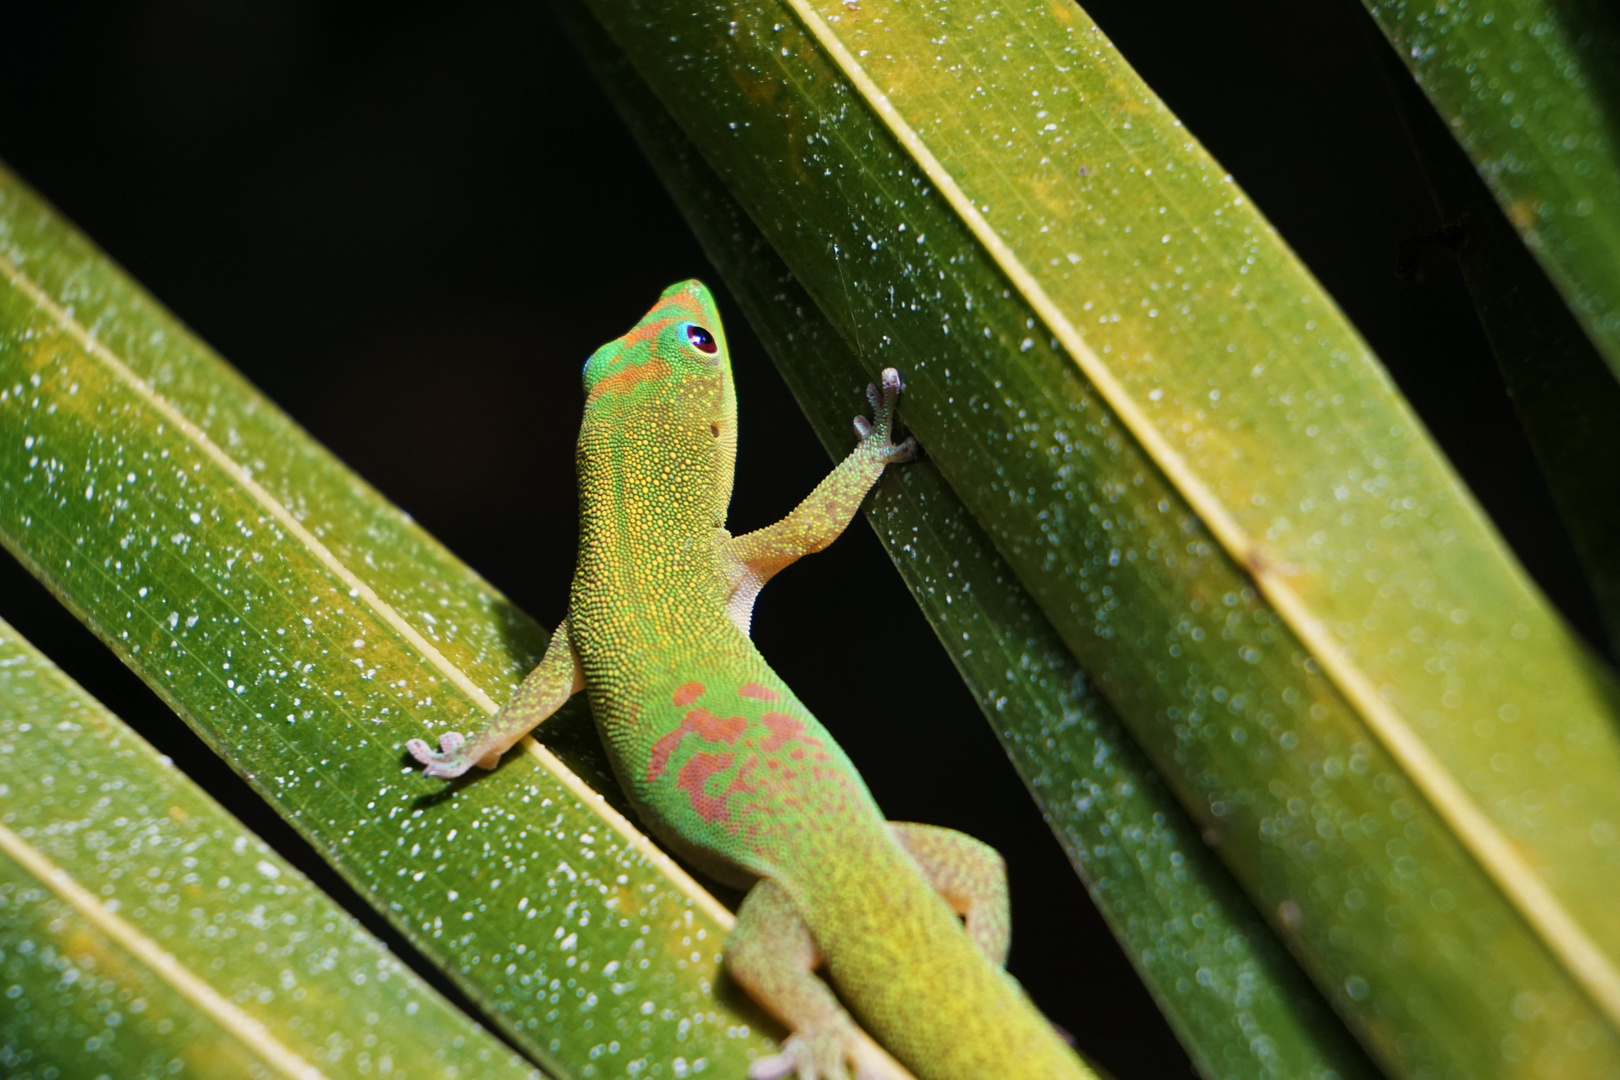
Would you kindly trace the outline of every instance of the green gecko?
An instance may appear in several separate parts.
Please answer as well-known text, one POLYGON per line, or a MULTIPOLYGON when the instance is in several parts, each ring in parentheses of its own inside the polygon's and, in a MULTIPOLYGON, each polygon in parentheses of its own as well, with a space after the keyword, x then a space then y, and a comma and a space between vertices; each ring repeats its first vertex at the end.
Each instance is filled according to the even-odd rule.
POLYGON ((504 752, 581 689, 586 692, 614 770, 646 828, 668 848, 719 880, 749 889, 725 948, 725 965, 736 982, 792 1032, 779 1054, 752 1063, 751 1080, 840 1080, 852 1064, 860 1080, 882 1080, 895 1072, 858 1037, 855 1022, 816 971, 822 969, 869 1033, 922 1080, 1087 1078, 1092 1075, 1003 970, 1010 932, 1004 864, 994 848, 946 828, 887 822, 842 749, 763 659, 748 637, 754 601, 765 582, 800 556, 822 549, 842 532, 887 464, 910 460, 916 443, 890 439, 901 379, 893 368, 868 393, 874 418, 854 420, 859 444, 807 498, 776 525, 733 538, 725 527, 736 453, 737 413, 729 356, 714 300, 701 282, 671 286, 632 331, 594 353, 584 368, 585 410, 577 448, 581 538, 569 607, 542 660, 493 720, 471 739, 445 733, 437 753, 419 738, 406 745, 430 776, 456 777, 474 765, 493 769, 504 752))

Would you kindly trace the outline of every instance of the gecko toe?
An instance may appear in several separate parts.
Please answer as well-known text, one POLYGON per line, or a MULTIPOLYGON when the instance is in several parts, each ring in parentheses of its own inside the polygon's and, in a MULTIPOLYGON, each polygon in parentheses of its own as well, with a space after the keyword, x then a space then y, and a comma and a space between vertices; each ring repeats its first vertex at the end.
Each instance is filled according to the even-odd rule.
POLYGON ((797 1060, 791 1052, 785 1052, 759 1059, 751 1063, 747 1071, 748 1080, 783 1080, 796 1074, 799 1070, 797 1060))
MULTIPOLYGON (((880 382, 866 386, 866 393, 872 412, 872 418, 856 417, 853 422, 857 436, 864 442, 874 439, 886 445, 892 436, 898 397, 903 388, 903 380, 896 368, 884 368, 880 377, 880 382)), ((884 445, 882 449, 885 460, 897 462, 909 460, 915 453, 915 443, 908 440, 909 449, 884 445)))
POLYGON ((877 426, 887 431, 892 425, 897 402, 903 387, 903 379, 896 368, 884 368, 881 374, 881 388, 868 387, 868 396, 874 411, 874 420, 877 426))
POLYGON ((422 775, 430 777, 455 778, 466 772, 472 763, 464 760, 458 752, 465 743, 465 739, 460 733, 450 732, 441 736, 439 741, 440 749, 436 752, 423 739, 415 738, 406 741, 405 748, 410 756, 424 766, 422 775))
POLYGON ((405 749, 416 761, 424 765, 431 765, 436 755, 425 741, 419 738, 412 738, 406 742, 405 749))
POLYGON ((750 1066, 747 1073, 749 1080, 787 1080, 792 1077, 798 1080, 845 1080, 842 1071, 826 1073, 819 1066, 818 1058, 826 1055, 816 1053, 814 1046, 799 1036, 793 1036, 784 1042, 780 1053, 754 1061, 750 1066))
POLYGON ((901 463, 913 460, 918 456, 919 446, 915 439, 908 437, 905 441, 893 447, 888 459, 892 463, 901 463))

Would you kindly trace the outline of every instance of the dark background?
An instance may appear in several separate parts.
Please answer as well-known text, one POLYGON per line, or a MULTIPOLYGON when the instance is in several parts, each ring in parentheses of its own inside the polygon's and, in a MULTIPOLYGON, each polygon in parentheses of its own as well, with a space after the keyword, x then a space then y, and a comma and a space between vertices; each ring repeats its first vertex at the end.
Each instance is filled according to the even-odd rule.
MULTIPOLYGON (((114 5, 58 1, 0 9, 0 156, 300 423, 525 609, 549 625, 563 611, 575 539, 571 460, 583 358, 630 326, 669 282, 694 275, 721 284, 546 7, 514 2, 327 4, 289 0, 172 0, 114 5)), ((1417 243, 1421 281, 1395 273, 1403 247, 1439 228, 1354 0, 1183 3, 1095 0, 1085 6, 1140 72, 1249 193, 1364 333, 1531 572, 1586 636, 1599 638, 1595 615, 1516 425, 1455 267, 1438 248, 1417 243)), ((987 839, 1009 856, 1016 926, 1012 967, 1047 1012, 1120 1077, 1188 1075, 1189 1067, 869 531, 863 526, 773 583, 757 608, 754 636, 769 659, 849 748, 890 817, 948 824, 987 839), (933 736, 925 745, 906 737, 922 723, 933 736)), ((0 614, 410 958, 420 960, 123 667, 5 555, 0 557, 0 614)), ((733 530, 765 525, 793 506, 830 464, 723 289, 743 417, 733 530)))

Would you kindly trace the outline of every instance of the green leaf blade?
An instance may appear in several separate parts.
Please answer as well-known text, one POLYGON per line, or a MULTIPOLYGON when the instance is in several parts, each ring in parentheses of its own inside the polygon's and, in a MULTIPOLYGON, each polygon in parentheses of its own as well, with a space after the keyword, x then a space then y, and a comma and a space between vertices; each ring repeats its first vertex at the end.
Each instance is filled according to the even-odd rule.
POLYGON ((0 946, 11 992, 3 1042, 31 1068, 127 1076, 168 1074, 172 1061, 192 1075, 228 1075, 262 1070, 281 1076, 357 1076, 380 1070, 411 1076, 534 1076, 534 1069, 437 996, 333 904, 5 625, 0 622, 0 752, 7 776, 0 793, 0 946))

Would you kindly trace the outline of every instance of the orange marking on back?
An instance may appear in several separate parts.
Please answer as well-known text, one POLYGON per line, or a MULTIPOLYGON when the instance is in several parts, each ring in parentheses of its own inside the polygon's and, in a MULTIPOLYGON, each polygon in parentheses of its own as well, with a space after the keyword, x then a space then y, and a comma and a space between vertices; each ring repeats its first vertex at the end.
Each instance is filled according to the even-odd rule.
POLYGON ((754 794, 759 790, 754 780, 753 774, 759 763, 758 755, 749 755, 743 761, 736 774, 729 783, 722 797, 729 803, 730 798, 737 793, 754 794))
POLYGON ((685 683, 675 689, 671 699, 675 705, 683 707, 692 703, 706 691, 702 683, 694 681, 685 683))
POLYGON ((747 722, 742 716, 718 717, 702 708, 696 708, 687 713, 683 724, 707 740, 731 743, 737 739, 747 727, 747 722))
POLYGON ((733 743, 747 727, 747 722, 742 716, 718 717, 701 707, 689 711, 676 728, 663 736, 654 744, 649 762, 647 777, 649 782, 658 779, 667 767, 670 756, 688 734, 695 733, 705 740, 733 743))
POLYGON ((739 696, 764 701, 774 701, 779 700, 780 696, 777 692, 756 682, 751 681, 742 685, 737 692, 739 696))
POLYGON ((689 731, 683 724, 660 738, 654 745, 649 762, 647 777, 649 783, 659 778, 665 770, 670 756, 675 748, 689 731))
MULTIPOLYGON (((772 732, 761 744, 761 749, 767 752, 778 750, 789 741, 796 741, 819 747, 820 740, 805 735, 805 726, 803 722, 788 714, 777 712, 765 712, 760 721, 772 732)), ((794 751, 794 757, 802 756, 802 751, 794 751)))
POLYGON ((653 357, 641 363, 626 367, 598 381, 591 389, 587 397, 587 404, 593 403, 605 394, 625 391, 645 381, 660 379, 670 375, 670 368, 662 358, 653 357))
POLYGON ((677 786, 688 793, 689 802, 696 813, 707 822, 722 820, 729 816, 728 795, 717 796, 704 792, 704 787, 710 777, 729 768, 733 760, 733 755, 726 753, 717 754, 699 753, 693 755, 682 767, 677 778, 677 786))

